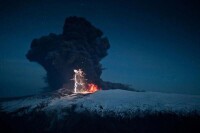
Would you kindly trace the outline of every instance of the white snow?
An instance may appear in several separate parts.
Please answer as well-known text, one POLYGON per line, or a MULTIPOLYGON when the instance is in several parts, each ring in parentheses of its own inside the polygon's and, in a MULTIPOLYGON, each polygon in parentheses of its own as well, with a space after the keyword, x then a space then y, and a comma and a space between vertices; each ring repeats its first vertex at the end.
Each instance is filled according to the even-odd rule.
POLYGON ((100 91, 88 97, 83 98, 78 100, 79 106, 81 103, 83 107, 91 111, 94 111, 100 114, 100 113, 105 112, 113 112, 118 115, 120 115, 126 112, 130 114, 133 114, 139 110, 143 112, 146 111, 150 111, 154 112, 157 111, 166 112, 168 111, 178 113, 182 112, 185 113, 189 112, 194 111, 200 112, 200 96, 192 95, 175 94, 171 94, 155 92, 136 92, 120 90, 110 90, 106 91, 100 91))
POLYGON ((130 116, 135 115, 139 112, 141 113, 146 112, 162 112, 187 113, 193 111, 197 111, 200 115, 200 95, 191 95, 177 94, 173 94, 154 92, 137 92, 121 90, 103 90, 97 92, 93 94, 82 96, 74 94, 75 95, 67 95, 60 98, 29 98, 25 99, 6 102, 1 103, 1 107, 4 111, 11 112, 23 107, 30 107, 30 110, 33 109, 42 103, 48 103, 40 110, 46 111, 50 111, 55 110, 60 113, 60 110, 64 108, 69 108, 73 105, 76 105, 75 111, 80 112, 85 111, 94 112, 102 116, 110 113, 121 116, 125 116, 125 114, 130 116))
POLYGON ((43 103, 48 103, 50 99, 51 98, 42 98, 30 97, 32 98, 21 99, 12 101, 4 102, 1 104, 0 104, 2 109, 8 112, 13 112, 21 108, 26 108, 26 107, 28 108, 29 107, 30 112, 32 108, 33 109, 38 106, 42 104, 43 103))

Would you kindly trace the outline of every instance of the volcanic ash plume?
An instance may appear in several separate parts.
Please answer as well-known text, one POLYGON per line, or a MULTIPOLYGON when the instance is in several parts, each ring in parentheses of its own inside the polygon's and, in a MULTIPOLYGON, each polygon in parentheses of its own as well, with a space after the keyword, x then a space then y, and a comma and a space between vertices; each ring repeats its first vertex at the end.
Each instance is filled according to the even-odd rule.
POLYGON ((86 77, 88 81, 99 85, 101 81, 100 82, 100 78, 102 71, 102 67, 100 63, 101 59, 107 55, 107 50, 109 49, 110 45, 107 38, 102 37, 103 33, 89 22, 83 18, 75 17, 70 17, 65 20, 65 23, 63 29, 63 33, 60 35, 52 34, 52 33, 47 36, 44 36, 39 39, 34 39, 31 44, 31 48, 27 54, 27 58, 31 61, 35 61, 42 65, 47 72, 46 82, 51 86, 49 87, 57 89, 64 85, 70 88, 73 87, 73 82, 70 80, 73 75, 73 70, 80 68, 86 73, 87 73, 86 77))
MULTIPOLYGON (((81 68, 86 74, 86 78, 88 83, 93 83, 99 86, 106 86, 107 83, 102 81, 100 77, 102 73, 102 66, 100 62, 107 55, 107 51, 110 47, 108 39, 104 37, 102 31, 95 27, 89 22, 83 18, 79 17, 70 17, 66 18, 63 29, 63 33, 59 35, 52 33, 51 32, 48 36, 44 36, 38 39, 34 39, 31 44, 30 50, 28 52, 26 56, 30 61, 36 62, 43 66, 47 73, 46 77, 45 79, 51 89, 58 89, 64 87, 69 89, 73 89, 74 85, 73 81, 71 79, 74 73, 74 69, 78 69, 81 68)), ((109 84, 111 87, 112 85, 110 82, 109 84)))

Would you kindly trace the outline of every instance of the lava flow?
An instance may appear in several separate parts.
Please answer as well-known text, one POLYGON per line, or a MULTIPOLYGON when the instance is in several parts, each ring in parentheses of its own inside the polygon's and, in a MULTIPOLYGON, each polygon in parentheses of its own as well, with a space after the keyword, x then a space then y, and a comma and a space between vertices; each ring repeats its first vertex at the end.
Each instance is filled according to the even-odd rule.
POLYGON ((80 69, 77 70, 74 70, 74 74, 75 72, 74 76, 73 81, 74 79, 74 93, 83 93, 81 94, 93 93, 101 89, 96 85, 92 83, 87 84, 89 83, 87 83, 87 79, 85 79, 85 73, 80 69))

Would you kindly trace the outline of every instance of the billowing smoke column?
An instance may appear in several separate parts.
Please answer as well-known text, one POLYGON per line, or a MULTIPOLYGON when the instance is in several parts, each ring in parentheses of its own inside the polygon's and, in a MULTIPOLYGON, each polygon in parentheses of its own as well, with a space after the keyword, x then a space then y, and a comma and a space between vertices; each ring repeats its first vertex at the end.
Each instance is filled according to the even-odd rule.
POLYGON ((102 73, 102 66, 100 62, 107 55, 107 51, 110 47, 108 39, 104 37, 102 31, 95 27, 89 22, 85 19, 80 17, 70 17, 66 18, 62 34, 58 35, 51 33, 48 36, 44 36, 38 39, 34 39, 31 44, 30 50, 28 52, 26 56, 29 60, 29 61, 33 61, 38 63, 44 67, 47 72, 46 81, 51 89, 58 89, 64 86, 64 87, 69 89, 73 89, 73 81, 69 79, 71 79, 74 73, 74 69, 78 69, 81 68, 86 74, 86 78, 88 83, 92 83, 96 84, 101 87, 102 86, 106 86, 107 83, 102 81, 100 77, 102 73))
POLYGON ((70 17, 65 20, 65 23, 63 29, 63 33, 60 35, 52 34, 52 33, 47 36, 44 36, 39 39, 34 39, 31 44, 31 48, 27 54, 27 58, 31 61, 35 61, 42 65, 47 72, 46 82, 51 86, 49 87, 57 89, 60 88, 64 85, 69 88, 73 88, 73 82, 70 80, 73 76, 74 69, 80 68, 86 73, 87 73, 86 77, 90 83, 91 82, 100 85, 101 81, 100 77, 102 72, 102 67, 100 62, 107 54, 107 50, 109 49, 110 45, 107 38, 103 37, 103 33, 89 22, 83 18, 77 17, 70 17))

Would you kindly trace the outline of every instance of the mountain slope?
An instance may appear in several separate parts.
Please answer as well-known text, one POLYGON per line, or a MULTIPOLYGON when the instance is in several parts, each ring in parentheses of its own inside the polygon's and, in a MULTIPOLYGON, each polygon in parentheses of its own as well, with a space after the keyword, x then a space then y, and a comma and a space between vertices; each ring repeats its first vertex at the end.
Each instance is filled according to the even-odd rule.
POLYGON ((1 115, 0 125, 4 128, 0 128, 12 132, 32 132, 32 130, 35 132, 104 132, 142 132, 146 131, 157 132, 190 132, 191 127, 193 129, 199 130, 200 124, 200 96, 177 94, 170 94, 155 92, 136 92, 121 90, 113 90, 101 91, 91 94, 74 94, 68 95, 64 93, 64 90, 59 90, 58 92, 49 94, 22 98, 15 100, 1 102, 1 110, 0 117, 1 115), (10 127, 15 130, 10 131, 10 127), (26 127, 23 126, 25 123, 26 127))

